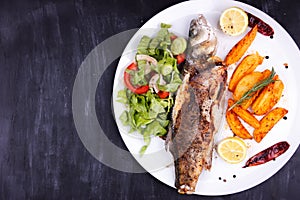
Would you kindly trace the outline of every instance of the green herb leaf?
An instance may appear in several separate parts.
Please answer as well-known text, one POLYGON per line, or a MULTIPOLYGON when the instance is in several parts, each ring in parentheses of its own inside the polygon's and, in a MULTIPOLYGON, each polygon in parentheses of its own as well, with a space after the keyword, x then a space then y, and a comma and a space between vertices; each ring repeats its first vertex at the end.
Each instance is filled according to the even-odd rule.
POLYGON ((140 150, 139 152, 140 156, 144 155, 145 152, 148 147, 148 145, 144 145, 140 150))
POLYGON ((171 28, 173 26, 171 24, 161 23, 160 27, 161 25, 161 28, 171 28))
POLYGON ((135 116, 136 126, 139 128, 144 125, 146 125, 152 122, 154 119, 149 119, 145 118, 148 116, 146 116, 142 113, 137 113, 135 116))
POLYGON ((151 38, 147 36, 143 36, 140 41, 138 45, 137 50, 138 54, 148 54, 148 49, 147 51, 151 38))
MULTIPOLYGON (((161 125, 156 119, 155 121, 154 121, 147 126, 144 131, 143 135, 149 137, 152 135, 159 136, 165 135, 167 133, 166 129, 162 126, 161 125)), ((145 140, 145 137, 144 138, 145 140)))
POLYGON ((163 91, 174 92, 176 92, 178 88, 182 83, 182 79, 181 81, 179 74, 174 71, 173 71, 171 80, 169 84, 163 85, 158 85, 158 88, 163 91))
POLYGON ((117 95, 117 101, 124 104, 128 104, 127 92, 126 89, 127 91, 126 87, 124 90, 120 90, 117 95))
POLYGON ((159 101, 154 98, 151 101, 150 107, 149 116, 151 119, 156 118, 158 114, 166 112, 165 111, 165 110, 163 106, 159 103, 159 101))
POLYGON ((122 122, 124 126, 129 125, 129 121, 128 112, 126 111, 124 111, 120 116, 119 118, 121 122, 122 122))

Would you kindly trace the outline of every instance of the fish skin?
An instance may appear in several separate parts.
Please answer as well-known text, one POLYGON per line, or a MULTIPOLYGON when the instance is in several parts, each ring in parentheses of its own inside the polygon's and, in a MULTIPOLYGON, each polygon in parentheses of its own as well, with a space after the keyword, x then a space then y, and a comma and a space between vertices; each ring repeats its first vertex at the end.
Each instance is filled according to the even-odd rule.
POLYGON ((190 25, 189 34, 188 47, 186 61, 183 72, 183 83, 178 89, 175 102, 172 113, 172 120, 166 141, 166 147, 172 154, 174 159, 175 173, 175 186, 180 194, 190 194, 194 192, 200 175, 203 169, 210 170, 211 168, 213 147, 214 143, 214 137, 219 128, 224 109, 224 91, 226 90, 227 72, 226 67, 216 65, 214 59, 211 59, 215 54, 217 46, 217 39, 212 28, 207 22, 203 15, 199 15, 198 18, 192 20, 190 25))

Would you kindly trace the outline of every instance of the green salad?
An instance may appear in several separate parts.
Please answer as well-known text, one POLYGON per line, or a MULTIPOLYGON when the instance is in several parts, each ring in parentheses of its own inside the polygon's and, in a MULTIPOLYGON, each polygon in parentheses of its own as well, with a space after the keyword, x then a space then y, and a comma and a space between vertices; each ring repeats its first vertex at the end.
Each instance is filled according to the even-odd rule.
POLYGON ((171 25, 162 23, 160 29, 155 37, 151 38, 147 36, 143 36, 138 44, 137 51, 134 62, 127 67, 124 72, 124 79, 125 89, 119 91, 117 97, 118 101, 126 105, 127 109, 121 114, 120 119, 124 126, 130 126, 130 132, 136 131, 143 136, 145 144, 140 150, 140 155, 144 154, 151 141, 151 136, 157 136, 164 137, 167 133, 170 120, 170 115, 171 109, 174 103, 174 95, 178 88, 182 82, 177 66, 185 61, 185 52, 187 45, 186 40, 182 37, 178 37, 169 31, 171 25))

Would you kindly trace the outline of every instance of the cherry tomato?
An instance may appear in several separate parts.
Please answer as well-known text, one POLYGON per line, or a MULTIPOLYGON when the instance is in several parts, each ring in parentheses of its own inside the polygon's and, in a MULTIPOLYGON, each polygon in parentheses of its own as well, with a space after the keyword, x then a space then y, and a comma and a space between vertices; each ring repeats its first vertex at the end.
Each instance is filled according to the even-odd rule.
POLYGON ((167 98, 169 96, 169 92, 165 91, 160 91, 157 93, 160 98, 163 99, 167 98))
POLYGON ((175 35, 171 35, 170 38, 172 41, 176 39, 178 37, 175 35))
POLYGON ((135 62, 132 63, 128 66, 124 73, 124 79, 125 85, 128 89, 137 94, 142 94, 146 93, 149 89, 149 86, 148 85, 140 86, 134 86, 131 82, 131 77, 130 75, 126 70, 132 70, 134 71, 138 69, 138 68, 135 62))
POLYGON ((183 53, 178 55, 177 54, 176 60, 177 58, 177 64, 180 64, 185 61, 185 54, 183 53))

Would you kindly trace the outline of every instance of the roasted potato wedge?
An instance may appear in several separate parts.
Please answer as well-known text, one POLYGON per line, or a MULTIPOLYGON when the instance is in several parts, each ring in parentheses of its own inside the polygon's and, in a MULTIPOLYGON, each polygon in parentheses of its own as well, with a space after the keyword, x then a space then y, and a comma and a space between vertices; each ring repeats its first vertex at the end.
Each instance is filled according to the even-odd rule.
POLYGON ((253 95, 252 96, 252 97, 243 101, 241 105, 241 107, 245 110, 247 110, 252 104, 259 94, 259 91, 258 91, 253 95))
POLYGON ((252 136, 248 131, 243 125, 238 117, 236 113, 231 110, 229 112, 227 109, 226 115, 226 119, 229 126, 233 133, 237 136, 243 139, 252 139, 252 136))
MULTIPOLYGON (((250 99, 246 99, 241 105, 241 107, 245 110, 247 110, 252 104, 259 94, 261 90, 257 91, 250 99)), ((270 76, 271 72, 269 69, 267 69, 262 72, 263 76, 263 79, 265 79, 270 76)))
POLYGON ((230 80, 228 88, 230 91, 234 91, 235 88, 241 78, 248 74, 252 72, 256 69, 258 65, 262 64, 264 57, 260 56, 256 51, 256 54, 251 54, 246 56, 241 62, 235 70, 230 80))
POLYGON ((241 79, 238 83, 233 93, 233 98, 236 102, 238 100, 256 84, 263 79, 263 74, 260 72, 255 71, 249 74, 248 74, 241 79))
POLYGON ((259 143, 267 134, 281 118, 283 118, 288 112, 289 111, 283 108, 277 107, 271 111, 260 120, 260 127, 254 130, 253 135, 255 141, 259 143))
POLYGON ((268 69, 267 69, 262 72, 263 76, 263 80, 264 79, 268 78, 271 74, 271 71, 268 69))
MULTIPOLYGON (((241 106, 234 106, 232 110, 236 115, 242 119, 248 124, 254 128, 258 128, 260 127, 260 123, 248 110, 244 110, 241 106)), ((233 99, 229 99, 228 102, 228 106, 230 107, 234 104, 234 100, 233 99)))
POLYGON ((284 84, 283 83, 279 78, 277 74, 274 78, 275 82, 271 83, 267 86, 266 86, 255 100, 252 105, 252 109, 254 114, 259 115, 263 115, 270 111, 280 99, 284 88, 284 84))
POLYGON ((237 62, 239 61, 247 50, 254 40, 256 36, 258 28, 257 29, 257 25, 255 25, 237 44, 230 50, 225 59, 225 63, 227 66, 237 62))

